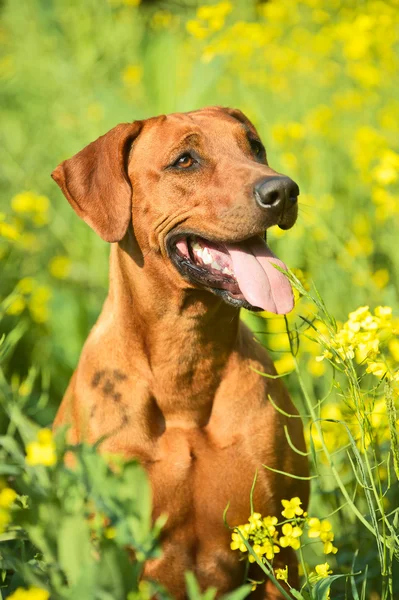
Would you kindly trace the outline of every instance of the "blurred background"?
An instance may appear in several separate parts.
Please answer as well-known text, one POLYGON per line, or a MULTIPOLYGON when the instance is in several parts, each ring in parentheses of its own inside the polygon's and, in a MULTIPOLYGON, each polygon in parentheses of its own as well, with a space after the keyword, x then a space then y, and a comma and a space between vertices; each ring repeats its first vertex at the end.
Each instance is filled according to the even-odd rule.
MULTIPOLYGON (((110 0, 1 0, 0 5, 0 333, 8 333, 3 364, 4 377, 28 415, 43 426, 51 423, 89 330, 99 314, 107 289, 109 247, 78 219, 49 175, 54 167, 118 123, 175 111, 185 111, 216 104, 240 108, 255 124, 265 144, 271 166, 297 180, 301 189, 299 221, 291 231, 270 230, 270 245, 308 287, 314 282, 334 317, 342 321, 360 305, 390 305, 399 328, 397 285, 399 262, 398 226, 399 222, 399 39, 398 0, 288 0, 225 2, 110 0)), ((265 315, 259 318, 246 317, 271 350, 280 373, 289 371, 293 364, 282 319, 265 315)), ((319 346, 304 338, 298 353, 305 378, 317 397, 331 385, 326 362, 317 361, 319 346)), ((304 299, 299 300, 290 321, 311 310, 304 299)), ((393 361, 399 361, 399 340, 392 339, 388 348, 393 361)), ((295 398, 298 384, 287 380, 295 398)), ((0 431, 7 425, 0 411, 0 431)))

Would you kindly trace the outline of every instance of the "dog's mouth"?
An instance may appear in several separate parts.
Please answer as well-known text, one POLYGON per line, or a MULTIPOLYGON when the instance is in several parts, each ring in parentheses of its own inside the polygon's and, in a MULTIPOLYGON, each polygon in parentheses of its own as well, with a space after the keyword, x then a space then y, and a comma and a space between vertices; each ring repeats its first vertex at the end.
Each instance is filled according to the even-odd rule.
POLYGON ((210 241, 196 235, 190 235, 175 239, 172 245, 171 257, 177 268, 185 277, 219 295, 227 302, 237 307, 243 307, 255 311, 264 310, 278 314, 285 314, 291 311, 294 305, 294 299, 292 289, 288 278, 280 271, 276 269, 274 265, 286 270, 287 266, 273 254, 266 242, 259 236, 255 236, 238 243, 218 243, 210 241))

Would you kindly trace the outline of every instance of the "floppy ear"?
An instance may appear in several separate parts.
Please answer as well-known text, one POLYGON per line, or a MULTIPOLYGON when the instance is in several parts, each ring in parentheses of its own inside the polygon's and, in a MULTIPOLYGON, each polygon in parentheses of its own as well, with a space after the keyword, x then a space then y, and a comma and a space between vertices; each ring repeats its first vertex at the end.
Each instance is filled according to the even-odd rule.
POLYGON ((77 214, 93 228, 105 241, 112 242, 120 241, 124 237, 131 219, 132 187, 127 175, 127 159, 132 142, 138 135, 142 127, 142 121, 131 122, 118 125, 79 152, 71 158, 62 162, 50 175, 54 179, 77 214))

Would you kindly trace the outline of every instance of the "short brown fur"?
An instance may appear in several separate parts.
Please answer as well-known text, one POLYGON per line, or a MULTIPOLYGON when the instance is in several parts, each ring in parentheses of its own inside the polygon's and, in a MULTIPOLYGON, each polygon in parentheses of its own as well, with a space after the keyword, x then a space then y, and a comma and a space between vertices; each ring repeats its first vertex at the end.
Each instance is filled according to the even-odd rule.
MULTIPOLYGON (((254 497, 254 508, 264 515, 279 515, 282 499, 300 495, 305 507, 308 499, 308 482, 282 476, 265 469, 263 465, 305 477, 308 472, 306 459, 290 448, 283 430, 286 425, 294 446, 303 451, 305 446, 300 418, 287 418, 275 410, 268 396, 285 412, 296 415, 296 411, 281 380, 263 377, 255 371, 276 374, 269 355, 240 320, 238 310, 207 290, 195 286, 181 276, 168 256, 167 241, 170 232, 193 232, 209 239, 233 242, 248 238, 271 225, 253 200, 252 185, 258 178, 276 174, 268 165, 254 161, 246 136, 248 129, 257 135, 253 126, 239 111, 215 107, 184 114, 175 114, 118 126, 60 166, 52 174, 75 210, 106 240, 116 242, 111 248, 109 293, 101 314, 84 347, 81 357, 53 425, 70 424, 70 441, 86 440, 93 443, 102 436, 108 436, 101 450, 122 453, 128 458, 137 457, 145 467, 152 485, 154 518, 165 512, 169 516, 162 535, 163 555, 147 564, 144 576, 161 582, 177 599, 185 598, 184 571, 193 570, 202 588, 215 585, 222 594, 243 583, 245 565, 229 547, 230 533, 223 524, 223 512, 230 501, 227 517, 230 527, 246 522, 250 513, 250 492, 255 473, 259 472, 254 497), (206 168, 190 176, 173 176, 165 168, 183 145, 187 134, 206 159, 206 168)), ((275 567, 288 564, 291 584, 297 585, 297 561, 290 549, 275 556, 275 567)), ((275 599, 283 597, 270 581, 259 587, 253 597, 275 599)), ((262 573, 252 566, 251 577, 262 580, 262 573)), ((281 216, 292 224, 296 215, 281 216)))

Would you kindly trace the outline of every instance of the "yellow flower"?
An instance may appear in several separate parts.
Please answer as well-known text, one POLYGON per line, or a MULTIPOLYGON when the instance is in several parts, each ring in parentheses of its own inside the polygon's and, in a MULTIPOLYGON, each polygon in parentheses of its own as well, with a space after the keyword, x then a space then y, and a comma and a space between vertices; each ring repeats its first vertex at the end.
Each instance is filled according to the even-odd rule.
POLYGON ((13 197, 11 201, 11 207, 13 211, 19 213, 32 212, 34 209, 34 203, 35 197, 33 193, 27 191, 18 194, 13 197))
POLYGON ((56 256, 51 259, 48 267, 50 272, 53 277, 60 279, 65 279, 69 275, 71 268, 71 261, 69 257, 65 256, 56 256))
POLYGON ((248 519, 249 522, 251 526, 251 530, 253 530, 259 527, 261 527, 262 523, 262 517, 260 513, 255 513, 257 512, 253 513, 252 513, 248 519))
POLYGON ((35 281, 32 277, 27 277, 22 279, 18 282, 17 287, 18 291, 22 294, 27 295, 31 294, 35 286, 35 281))
POLYGON ((349 321, 356 322, 362 321, 363 319, 371 314, 369 310, 369 306, 363 306, 348 314, 348 318, 349 316, 349 321))
POLYGON ((125 84, 130 85, 134 85, 140 83, 143 73, 143 68, 139 65, 128 65, 124 70, 122 74, 122 78, 125 84))
POLYGON ((0 237, 14 241, 18 240, 20 237, 20 233, 17 228, 13 225, 6 223, 2 222, 1 224, 0 222, 0 237))
POLYGON ((243 530, 242 526, 240 526, 236 528, 232 534, 232 541, 229 547, 233 550, 240 550, 240 552, 246 552, 247 550, 242 538, 248 539, 248 534, 243 530), (241 536, 239 532, 239 531, 241 531, 241 536))
POLYGON ((317 359, 321 358, 319 357, 311 357, 307 363, 307 369, 312 376, 316 377, 320 377, 324 375, 326 371, 326 364, 317 359))
POLYGON ((22 588, 18 588, 14 593, 8 596, 8 600, 47 600, 51 597, 48 591, 32 585, 29 589, 22 588))
POLYGON ((328 563, 323 563, 325 564, 320 564, 315 566, 315 570, 317 574, 318 575, 322 578, 327 577, 331 574, 333 573, 328 563))
POLYGON ((115 527, 107 527, 104 531, 104 536, 108 539, 114 539, 116 536, 116 531, 115 527))
POLYGON ((308 522, 309 528, 308 534, 309 538, 315 538, 320 537, 320 539, 323 543, 323 551, 326 555, 331 553, 336 554, 338 550, 333 544, 334 536, 331 523, 327 519, 322 521, 317 518, 310 518, 308 522))
POLYGON ((337 548, 333 545, 331 541, 326 541, 323 546, 323 550, 324 554, 331 554, 329 553, 335 554, 338 552, 338 548, 337 548))
MULTIPOLYGON (((258 544, 254 544, 253 550, 259 559, 262 560, 262 556, 266 556, 267 560, 272 560, 276 553, 280 552, 280 548, 276 545, 269 539, 265 539, 262 545, 258 544)), ((250 563, 255 563, 255 557, 249 553, 248 559, 250 563)))
POLYGON ((186 24, 186 28, 189 33, 194 37, 201 40, 206 38, 209 34, 209 30, 200 23, 199 21, 195 20, 189 20, 186 24))
POLYGON ((388 149, 383 152, 379 163, 372 172, 373 177, 379 184, 384 185, 389 185, 397 181, 398 177, 399 163, 399 155, 391 150, 388 149))
POLYGON ((11 301, 6 310, 6 313, 10 315, 18 315, 22 313, 26 306, 26 303, 24 299, 20 296, 14 296, 14 297, 11 301))
POLYGON ((275 533, 276 529, 275 526, 278 522, 278 521, 277 517, 273 516, 268 516, 263 519, 263 523, 270 536, 273 537, 275 533))
POLYGON ((12 489, 8 487, 4 487, 0 492, 0 508, 4 508, 7 509, 13 504, 17 496, 17 493, 12 489))
POLYGON ((32 294, 29 304, 29 309, 31 313, 33 320, 39 323, 43 323, 47 321, 49 316, 48 303, 52 295, 51 291, 48 287, 44 286, 39 286, 32 294))
POLYGON ((299 497, 295 497, 290 500, 281 500, 284 509, 281 514, 286 518, 289 519, 302 515, 304 511, 300 506, 302 503, 299 497))
POLYGON ((391 319, 392 315, 392 308, 388 306, 379 306, 375 308, 374 313, 376 317, 383 319, 391 319))
POLYGON ((287 353, 283 355, 283 357, 278 359, 274 361, 274 364, 278 374, 288 373, 289 372, 293 370, 295 366, 294 358, 293 357, 290 353, 287 353))
MULTIPOLYGON (((258 559, 262 560, 262 547, 256 544, 252 548, 258 559)), ((251 554, 249 554, 248 559, 250 563, 252 563, 256 562, 256 561, 255 557, 251 554)))
POLYGON ((390 353, 394 360, 394 361, 399 363, 399 339, 395 338, 389 341, 388 346, 390 353))
POLYGON ((327 520, 320 521, 318 518, 310 518, 308 521, 309 528, 308 535, 310 538, 314 538, 319 537, 323 534, 331 531, 332 527, 331 523, 327 520))
POLYGON ((26 449, 27 453, 26 462, 29 465, 40 465, 51 466, 55 464, 57 460, 56 453, 56 449, 51 430, 45 428, 38 432, 38 440, 28 443, 26 449))
POLYGON ((266 557, 269 561, 273 559, 275 554, 280 552, 280 548, 276 545, 270 540, 269 539, 265 539, 262 548, 262 552, 266 557))
POLYGON ((11 520, 11 516, 9 510, 15 500, 17 496, 16 492, 10 488, 6 487, 0 491, 0 534, 4 532, 11 520))
POLYGON ((43 195, 39 195, 33 192, 29 191, 25 191, 13 197, 11 201, 11 207, 14 212, 19 213, 41 213, 42 215, 48 211, 49 207, 49 201, 47 197, 43 195))
POLYGON ((32 382, 27 380, 24 380, 19 387, 18 391, 19 395, 25 397, 29 396, 32 390, 32 382))
POLYGON ((368 359, 373 359, 378 354, 379 348, 379 338, 367 338, 363 335, 364 341, 359 341, 356 348, 356 359, 359 364, 368 359))
POLYGON ((288 566, 285 566, 285 568, 276 568, 274 571, 275 575, 278 580, 281 580, 287 582, 288 578, 288 566))
POLYGON ((285 523, 282 527, 282 532, 284 535, 279 539, 279 543, 282 548, 291 547, 295 550, 299 549, 300 545, 299 537, 303 534, 303 530, 298 526, 294 526, 290 523, 285 523))
POLYGON ((386 287, 386 286, 389 282, 390 278, 390 275, 388 270, 384 268, 385 269, 379 269, 373 273, 371 277, 373 282, 378 289, 382 289, 386 287))
POLYGON ((316 356, 315 359, 318 362, 320 362, 324 360, 325 359, 330 359, 330 361, 333 357, 333 355, 328 349, 324 350, 323 354, 319 356, 316 356))
POLYGON ((388 369, 384 362, 379 361, 381 362, 370 362, 366 370, 367 373, 371 373, 372 374, 376 377, 380 379, 384 376, 389 374, 388 373, 388 369))

